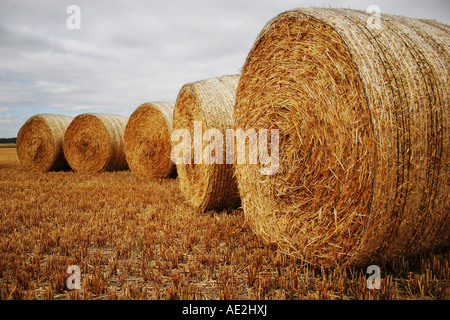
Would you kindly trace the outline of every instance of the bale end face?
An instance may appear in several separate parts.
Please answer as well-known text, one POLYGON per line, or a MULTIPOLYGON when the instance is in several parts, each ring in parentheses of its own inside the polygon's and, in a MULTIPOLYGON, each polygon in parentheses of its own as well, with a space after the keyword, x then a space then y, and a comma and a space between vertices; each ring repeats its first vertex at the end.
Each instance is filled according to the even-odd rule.
POLYGON ((40 114, 32 117, 21 127, 17 136, 17 153, 20 163, 27 169, 40 171, 61 170, 68 170, 70 168, 63 154, 62 146, 64 134, 71 121, 74 118, 66 116, 47 114, 40 114))
POLYGON ((176 172, 176 168, 171 159, 171 142, 170 137, 172 129, 173 107, 174 103, 155 102, 143 104, 133 112, 127 124, 124 135, 124 150, 129 167, 136 176, 143 178, 165 178, 175 176, 176 172))
POLYGON ((265 241, 278 243, 280 250, 318 264, 361 264, 374 259, 386 259, 414 253, 448 243, 450 229, 448 215, 448 114, 449 96, 448 47, 449 33, 414 19, 383 15, 382 20, 383 33, 367 28, 368 14, 354 10, 313 8, 292 10, 281 14, 268 23, 257 39, 244 65, 237 93, 235 113, 236 128, 274 128, 280 131, 280 167, 277 175, 263 177, 257 165, 237 165, 236 173, 246 219, 265 241))
POLYGON ((93 114, 84 114, 76 117, 72 122, 68 128, 65 135, 63 145, 64 153, 69 164, 73 170, 82 173, 93 173, 105 171, 116 171, 129 169, 123 151, 123 135, 128 118, 117 115, 93 114))

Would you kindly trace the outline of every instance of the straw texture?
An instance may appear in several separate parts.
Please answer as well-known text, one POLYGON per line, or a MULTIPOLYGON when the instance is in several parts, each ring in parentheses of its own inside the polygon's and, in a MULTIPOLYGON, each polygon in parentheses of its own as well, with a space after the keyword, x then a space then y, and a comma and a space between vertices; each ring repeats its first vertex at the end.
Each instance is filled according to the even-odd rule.
POLYGON ((124 137, 126 159, 130 168, 135 175, 142 178, 165 178, 175 175, 176 169, 174 164, 171 159, 171 134, 173 126, 173 113, 174 103, 162 102, 149 102, 143 104, 134 111, 129 120, 126 127, 124 137))
POLYGON ((235 115, 236 127, 280 129, 280 169, 276 176, 260 176, 258 165, 237 165, 236 173, 246 219, 257 234, 270 243, 277 243, 282 251, 315 264, 329 265, 340 264, 354 265, 375 262, 450 244, 449 187, 449 122, 450 28, 440 23, 382 14, 380 30, 369 28, 367 13, 353 10, 312 8, 291 10, 277 16, 265 26, 248 55, 237 91, 235 115))
POLYGON ((64 137, 63 148, 65 156, 71 168, 75 171, 83 173, 95 173, 105 171, 115 171, 128 169, 123 147, 124 141, 124 133, 128 118, 120 115, 91 113, 87 113, 75 117, 69 126, 64 137))
POLYGON ((52 114, 38 114, 28 119, 18 132, 17 141, 17 153, 21 164, 28 169, 41 171, 58 170, 63 170, 70 169, 64 157, 62 145, 65 132, 73 118, 67 116, 52 114))
MULTIPOLYGON (((236 181, 234 177, 234 169, 233 164, 219 164, 215 163, 209 164, 203 161, 196 164, 195 156, 201 156, 202 152, 209 143, 200 138, 200 149, 195 149, 194 121, 202 122, 202 136, 208 129, 218 129, 225 138, 226 129, 233 128, 233 110, 235 102, 236 90, 240 75, 229 75, 185 84, 180 91, 174 109, 174 129, 184 129, 188 130, 192 139, 192 149, 190 163, 176 163, 177 171, 183 196, 195 207, 202 211, 217 209, 217 210, 236 207, 240 205, 240 200, 236 181)), ((172 141, 172 145, 177 142, 172 141)))

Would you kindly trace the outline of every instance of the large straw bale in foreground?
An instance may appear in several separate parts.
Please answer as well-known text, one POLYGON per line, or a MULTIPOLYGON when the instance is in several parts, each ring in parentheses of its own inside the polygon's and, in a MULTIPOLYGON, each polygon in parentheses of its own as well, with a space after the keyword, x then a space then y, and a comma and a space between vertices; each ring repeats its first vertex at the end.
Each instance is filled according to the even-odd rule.
POLYGON ((124 133, 128 118, 120 115, 110 114, 86 113, 88 114, 82 114, 74 118, 67 130, 64 138, 63 147, 65 156, 71 168, 75 171, 83 173, 95 173, 105 171, 115 171, 128 169, 128 167, 123 149, 124 139, 124 133))
POLYGON ((171 134, 173 126, 173 113, 174 103, 164 102, 151 102, 143 104, 135 110, 130 117, 125 130, 124 138, 126 159, 129 166, 132 171, 136 176, 144 178, 166 178, 175 174, 176 170, 175 166, 171 159, 171 134))
POLYGON ((73 118, 68 116, 52 114, 37 114, 27 120, 18 132, 16 145, 18 157, 21 163, 25 168, 39 171, 60 170, 70 169, 64 157, 62 145, 65 132, 73 118))
MULTIPOLYGON (((192 148, 191 157, 187 163, 177 163, 176 166, 182 194, 194 207, 202 211, 213 209, 217 210, 236 207, 240 204, 240 200, 236 181, 233 174, 234 169, 232 164, 205 163, 202 158, 202 151, 210 144, 202 139, 207 130, 218 129, 225 138, 225 130, 233 127, 233 111, 237 86, 239 79, 238 74, 216 78, 208 79, 186 84, 180 90, 174 109, 174 131, 180 129, 187 129, 192 140, 192 148), (202 129, 199 143, 200 149, 195 147, 196 135, 194 131, 194 122, 201 123, 202 129), (200 156, 201 163, 194 158, 200 156)), ((172 145, 176 145, 179 141, 172 141, 172 145)))
POLYGON ((261 176, 258 165, 238 165, 236 173, 246 219, 264 240, 278 244, 281 251, 324 265, 374 263, 378 260, 388 259, 448 244, 450 236, 449 195, 449 129, 450 27, 439 23, 381 14, 381 29, 372 28, 368 23, 369 15, 364 12, 342 9, 311 9, 292 10, 281 14, 268 23, 257 39, 245 63, 237 92, 235 116, 237 128, 275 128, 280 130, 280 167, 277 175, 261 176))

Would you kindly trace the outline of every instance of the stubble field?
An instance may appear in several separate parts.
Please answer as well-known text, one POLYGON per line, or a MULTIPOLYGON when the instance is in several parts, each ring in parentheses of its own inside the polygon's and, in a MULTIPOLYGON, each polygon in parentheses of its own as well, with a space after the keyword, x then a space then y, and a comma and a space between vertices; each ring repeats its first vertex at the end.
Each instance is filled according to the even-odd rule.
POLYGON ((314 268, 277 251, 276 247, 264 246, 246 225, 242 210, 200 213, 191 208, 181 197, 176 179, 147 181, 136 178, 130 171, 110 172, 92 175, 84 175, 72 172, 54 172, 42 173, 27 171, 20 166, 13 145, 1 145, 0 153, 0 299, 450 299, 450 258, 448 248, 394 261, 381 265, 381 288, 369 290, 366 284, 367 275, 365 268, 349 268, 337 267, 332 269, 314 268), (66 269, 72 265, 79 266, 81 273, 81 289, 69 290, 66 283, 68 276, 66 269))

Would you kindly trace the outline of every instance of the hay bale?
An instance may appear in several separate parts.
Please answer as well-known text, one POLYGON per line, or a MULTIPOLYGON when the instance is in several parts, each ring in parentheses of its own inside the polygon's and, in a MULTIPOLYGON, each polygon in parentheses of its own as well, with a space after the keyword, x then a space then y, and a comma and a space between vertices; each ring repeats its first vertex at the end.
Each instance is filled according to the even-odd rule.
POLYGON ((127 162, 131 170, 136 176, 144 178, 165 178, 175 175, 176 169, 174 164, 171 159, 171 135, 173 124, 173 113, 174 103, 162 102, 154 102, 150 103, 145 103, 136 109, 130 117, 125 130, 124 137, 125 146, 124 150, 127 162))
MULTIPOLYGON (((237 85, 239 78, 238 74, 209 79, 186 84, 182 87, 178 95, 174 110, 174 131, 180 129, 187 129, 192 139, 192 150, 190 160, 176 164, 181 192, 186 200, 201 211, 205 211, 213 209, 217 210, 236 207, 240 205, 240 200, 236 181, 233 175, 234 169, 232 164, 204 163, 202 153, 210 143, 202 139, 205 132, 210 129, 217 129, 224 137, 226 128, 233 128, 233 110, 237 85), (195 142, 194 121, 201 123, 199 148, 195 147, 195 142)), ((180 141, 172 141, 173 147, 180 141)))
POLYGON ((236 173, 246 220, 265 241, 278 244, 281 250, 315 264, 330 265, 338 264, 356 265, 394 258, 449 244, 450 233, 449 196, 449 122, 450 38, 449 27, 439 23, 381 14, 381 30, 368 27, 368 13, 346 9, 323 9, 312 8, 291 10, 277 16, 265 26, 248 55, 237 91, 235 115, 236 127, 249 128, 274 128, 280 131, 280 167, 277 175, 261 176, 258 165, 237 165, 236 173))
POLYGON ((52 114, 37 114, 28 119, 18 132, 16 146, 18 158, 23 166, 28 169, 41 171, 60 170, 71 169, 64 157, 62 145, 65 132, 73 118, 68 116, 52 114))
POLYGON ((129 169, 128 167, 123 149, 124 139, 124 133, 128 118, 120 115, 110 114, 87 113, 76 116, 69 126, 64 137, 63 148, 65 156, 71 168, 75 171, 83 173, 95 173, 105 171, 116 171, 129 169))

